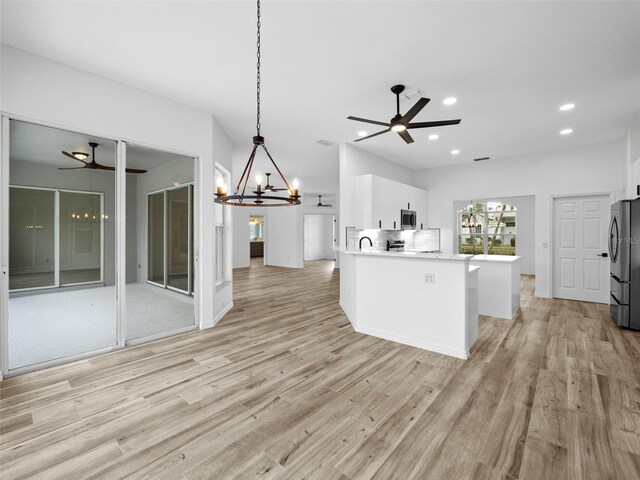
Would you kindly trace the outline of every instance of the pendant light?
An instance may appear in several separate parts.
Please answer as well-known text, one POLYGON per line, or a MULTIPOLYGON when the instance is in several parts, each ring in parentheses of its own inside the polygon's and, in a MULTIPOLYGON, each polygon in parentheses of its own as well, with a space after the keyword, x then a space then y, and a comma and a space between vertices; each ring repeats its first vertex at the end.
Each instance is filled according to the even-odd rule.
POLYGON ((216 179, 216 195, 215 202, 228 205, 258 207, 300 205, 300 200, 298 179, 294 179, 290 185, 270 154, 265 144, 265 138, 261 136, 260 123, 260 86, 261 48, 260 30, 261 26, 260 17, 260 0, 257 0, 257 106, 256 125, 257 135, 253 137, 253 147, 250 155, 241 177, 232 195, 228 195, 224 181, 221 177, 216 179), (267 184, 263 185, 263 178, 261 173, 257 172, 255 176, 255 187, 249 186, 249 192, 247 188, 258 148, 262 148, 278 174, 284 183, 285 188, 276 188, 268 182, 271 173, 267 173, 267 184), (287 195, 277 193, 280 191, 286 191, 287 195))

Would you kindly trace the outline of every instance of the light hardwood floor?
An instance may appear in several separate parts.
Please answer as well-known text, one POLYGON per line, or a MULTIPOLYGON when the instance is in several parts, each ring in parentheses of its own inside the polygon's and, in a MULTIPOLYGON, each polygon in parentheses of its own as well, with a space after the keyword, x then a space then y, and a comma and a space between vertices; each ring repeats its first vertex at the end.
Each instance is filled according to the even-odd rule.
POLYGON ((514 321, 481 317, 479 338, 467 362, 355 333, 338 305, 339 275, 326 261, 307 262, 304 272, 263 266, 259 258, 253 268, 235 271, 235 307, 217 327, 5 380, 1 385, 1 479, 25 478, 269 479, 345 480, 368 479, 639 479, 640 463, 640 337, 635 333, 618 329, 608 315, 606 305, 534 298, 532 277, 523 277, 521 309, 514 321))

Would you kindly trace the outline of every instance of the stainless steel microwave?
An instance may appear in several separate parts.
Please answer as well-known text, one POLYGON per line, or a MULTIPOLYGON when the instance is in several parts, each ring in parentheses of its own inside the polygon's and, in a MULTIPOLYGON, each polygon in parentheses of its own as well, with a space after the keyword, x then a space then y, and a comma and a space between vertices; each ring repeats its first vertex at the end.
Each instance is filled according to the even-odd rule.
POLYGON ((411 210, 401 210, 401 230, 412 229, 416 229, 416 212, 411 210))

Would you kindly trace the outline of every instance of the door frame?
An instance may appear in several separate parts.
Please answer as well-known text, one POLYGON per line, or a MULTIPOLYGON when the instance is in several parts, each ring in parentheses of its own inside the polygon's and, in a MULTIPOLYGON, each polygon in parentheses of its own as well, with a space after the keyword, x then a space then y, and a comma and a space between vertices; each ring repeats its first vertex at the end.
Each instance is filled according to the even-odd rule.
POLYGON ((332 250, 333 254, 334 268, 336 263, 336 253, 335 248, 337 245, 337 240, 336 236, 337 230, 337 213, 333 212, 324 212, 320 213, 312 212, 303 212, 302 245, 303 258, 303 262, 307 261, 304 259, 305 251, 305 237, 304 233, 305 217, 309 215, 329 216, 333 217, 332 224, 332 250))
POLYGON ((171 336, 201 327, 201 313, 200 294, 202 277, 200 273, 199 261, 200 237, 202 231, 200 223, 200 206, 201 194, 199 186, 201 181, 200 174, 203 155, 173 149, 134 140, 124 137, 114 138, 113 134, 88 130, 0 110, 0 301, 0 379, 82 359, 171 336), (8 324, 9 320, 8 269, 8 245, 9 235, 8 220, 9 216, 10 136, 10 120, 25 122, 89 136, 97 136, 116 143, 116 193, 115 197, 116 247, 116 341, 114 345, 9 370, 8 365, 8 324), (139 339, 134 342, 126 341, 126 173, 126 145, 137 146, 193 158, 194 164, 193 196, 194 220, 193 230, 194 240, 193 250, 194 260, 194 326, 139 339))
POLYGON ((554 194, 550 196, 549 209, 549 237, 548 237, 550 245, 548 257, 549 261, 549 298, 554 298, 554 286, 555 280, 554 271, 555 243, 554 238, 555 233, 554 229, 555 219, 555 212, 554 205, 556 199, 561 199, 581 197, 592 196, 609 196, 609 205, 613 204, 615 200, 615 193, 612 191, 597 191, 599 192, 583 193, 561 194, 554 194))
POLYGON ((148 284, 187 295, 193 296, 194 292, 191 289, 192 284, 195 285, 194 279, 195 275, 191 267, 195 249, 194 240, 195 235, 192 235, 192 227, 194 223, 194 209, 195 197, 194 192, 195 186, 193 181, 191 181, 156 190, 145 193, 147 222, 146 221, 147 235, 147 250, 149 245, 148 223, 149 219, 149 196, 163 193, 163 213, 164 217, 163 224, 163 265, 164 269, 163 276, 163 284, 149 280, 148 277, 149 267, 147 259, 147 277, 145 280, 148 284), (182 188, 188 188, 188 270, 187 291, 168 285, 168 279, 169 273, 168 269, 169 251, 169 226, 168 221, 169 203, 168 192, 182 188))

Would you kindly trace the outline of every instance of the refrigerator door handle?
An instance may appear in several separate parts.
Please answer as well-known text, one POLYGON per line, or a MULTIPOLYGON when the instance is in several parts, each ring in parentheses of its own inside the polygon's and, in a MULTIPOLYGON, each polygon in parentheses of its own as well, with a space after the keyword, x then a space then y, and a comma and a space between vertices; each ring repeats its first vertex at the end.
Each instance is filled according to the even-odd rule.
MULTIPOLYGON (((613 246, 614 234, 614 226, 617 234, 617 224, 616 217, 612 216, 610 224, 609 233, 609 240, 608 242, 609 254, 611 258, 611 262, 615 263, 616 261, 617 247, 615 254, 613 246)), ((617 237, 616 240, 617 243, 617 237)))

